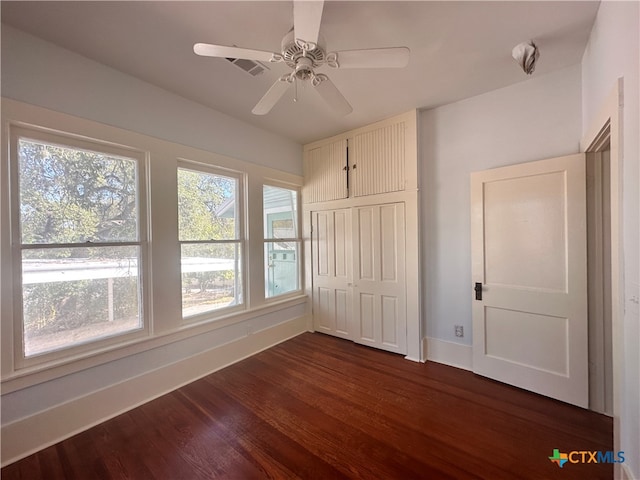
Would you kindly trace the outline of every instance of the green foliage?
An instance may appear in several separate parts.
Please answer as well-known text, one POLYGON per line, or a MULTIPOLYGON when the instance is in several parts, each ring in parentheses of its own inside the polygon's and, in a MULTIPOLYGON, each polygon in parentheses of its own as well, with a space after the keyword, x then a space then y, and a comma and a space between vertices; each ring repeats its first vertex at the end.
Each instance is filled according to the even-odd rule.
MULTIPOLYGON (((114 264, 114 260, 125 258, 127 262, 137 261, 137 247, 100 247, 91 245, 106 242, 137 240, 137 168, 135 160, 111 156, 100 153, 55 145, 21 138, 18 144, 21 237, 23 245, 70 244, 70 247, 23 250, 23 270, 46 270, 51 263, 71 269, 81 268, 88 262, 100 262, 114 264)), ((23 287, 23 316, 25 339, 31 339, 41 334, 72 330, 109 320, 108 279, 91 279, 28 284, 23 287)), ((113 319, 134 318, 138 313, 138 283, 136 275, 113 279, 113 319)))
MULTIPOLYGON (((237 192, 237 179, 184 169, 179 169, 178 174, 178 192, 179 236, 182 241, 206 240, 234 240, 238 238, 235 197, 237 192)), ((183 299, 186 303, 192 301, 187 299, 194 291, 203 294, 209 289, 218 288, 227 289, 233 287, 234 269, 223 271, 209 271, 185 272, 182 277, 183 291, 183 299)), ((206 243, 202 244, 184 244, 182 248, 182 261, 192 259, 236 259, 236 244, 227 244, 206 243)))
POLYGON ((134 160, 107 156, 99 153, 69 148, 23 139, 19 144, 20 205, 22 242, 26 244, 52 244, 115 241, 135 241, 137 237, 136 164, 134 160))
MULTIPOLYGON (((121 262, 124 266, 119 278, 108 279, 99 277, 85 280, 64 280, 64 276, 42 283, 28 283, 23 286, 24 338, 30 341, 39 337, 66 331, 79 331, 88 326, 97 326, 111 319, 120 320, 136 318, 139 311, 139 284, 136 271, 125 273, 127 262, 137 264, 139 249, 134 246, 112 247, 99 246, 102 242, 138 241, 137 165, 136 160, 21 138, 18 143, 21 241, 27 245, 66 245, 58 248, 33 248, 23 251, 23 272, 46 271, 52 263, 59 269, 62 264, 66 271, 113 268, 121 262)), ((179 169, 178 177, 179 236, 181 240, 237 240, 239 236, 235 202, 237 179, 184 169, 179 169)), ((189 272, 183 275, 183 286, 188 293, 210 296, 210 289, 233 291, 235 272, 234 267, 226 270, 189 272)), ((200 264, 207 259, 229 259, 232 266, 239 256, 237 244, 183 244, 183 257, 200 264)))
MULTIPOLYGON (((98 279, 34 284, 23 287, 24 307, 24 323, 25 335, 29 338, 34 338, 42 334, 49 334, 61 331, 77 329, 84 326, 105 322, 109 320, 108 289, 108 279, 98 279)), ((112 279, 113 297, 113 320, 135 317, 138 312, 138 305, 137 282, 135 277, 112 279)))
POLYGON ((231 240, 237 238, 235 214, 235 201, 227 211, 223 208, 234 200, 237 190, 236 180, 232 178, 188 170, 181 168, 178 172, 178 206, 179 234, 180 240, 231 240))

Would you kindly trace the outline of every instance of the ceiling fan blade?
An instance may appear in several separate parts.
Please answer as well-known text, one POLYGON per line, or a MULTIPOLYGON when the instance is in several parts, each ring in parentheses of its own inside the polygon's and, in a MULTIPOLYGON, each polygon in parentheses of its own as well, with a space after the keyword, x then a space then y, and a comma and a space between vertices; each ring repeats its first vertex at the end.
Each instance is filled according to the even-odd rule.
POLYGON ((308 43, 317 44, 324 2, 320 0, 294 0, 293 6, 294 20, 294 28, 295 38, 308 43))
MULTIPOLYGON (((335 65, 329 60, 327 65, 342 68, 402 68, 408 65, 410 50, 406 47, 394 47, 390 48, 382 48, 355 50, 348 50, 335 52, 336 59, 335 65)), ((328 54, 329 59, 334 54, 328 54)))
POLYGON ((287 90, 291 82, 289 74, 279 78, 270 88, 253 109, 252 113, 256 115, 264 115, 268 113, 281 98, 287 90))
POLYGON ((193 48, 195 54, 202 56, 241 59, 254 60, 266 62, 276 62, 282 59, 281 55, 272 52, 234 47, 225 46, 200 43, 196 43, 193 48))
POLYGON ((312 83, 318 92, 328 105, 337 113, 343 116, 347 115, 353 111, 352 107, 329 78, 326 75, 320 74, 313 78, 312 83))

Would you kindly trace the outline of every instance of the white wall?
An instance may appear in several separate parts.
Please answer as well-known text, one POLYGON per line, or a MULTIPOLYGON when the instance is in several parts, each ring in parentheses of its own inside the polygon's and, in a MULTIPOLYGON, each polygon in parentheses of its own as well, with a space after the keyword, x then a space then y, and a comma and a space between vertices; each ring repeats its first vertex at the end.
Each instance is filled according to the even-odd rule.
MULTIPOLYGON (((421 194, 423 253, 423 316, 426 320, 426 336, 441 341, 471 345, 471 308, 472 300, 469 193, 471 172, 578 152, 581 129, 580 88, 580 66, 576 65, 548 75, 532 78, 517 84, 458 102, 421 112, 421 194), (462 339, 454 337, 455 324, 463 325, 465 334, 462 339)), ((452 363, 462 367, 471 368, 463 360, 451 361, 444 359, 445 363, 452 363)))
MULTIPOLYGON (((2 426, 1 463, 5 464, 53 443, 235 361, 305 331, 308 327, 306 299, 302 297, 279 302, 263 303, 233 318, 172 331, 154 331, 157 335, 141 344, 123 345, 80 360, 33 372, 18 372, 2 384, 2 426)), ((247 162, 260 166, 252 167, 248 180, 259 183, 265 176, 301 184, 302 146, 296 143, 194 103, 12 28, 2 25, 2 96, 55 111, 73 115, 73 125, 93 122, 76 121, 78 117, 101 123, 100 129, 128 138, 145 136, 144 142, 154 143, 150 151, 161 156, 176 150, 189 153, 205 151, 223 155, 247 172, 247 162)), ((61 115, 29 106, 29 124, 61 115)), ((11 324, 12 313, 4 296, 8 283, 3 280, 2 325, 11 324)), ((8 271, 10 263, 5 235, 2 244, 2 271, 8 271)), ((7 232, 6 203, 2 211, 2 234, 7 232)), ((155 320, 172 314, 158 307, 155 320)), ((5 358, 12 355, 10 349, 3 349, 3 373, 6 365, 5 358)), ((3 129, 8 105, 16 102, 3 101, 3 129)), ((159 293, 153 301, 163 302, 163 295, 159 293)), ((163 241, 155 239, 153 249, 163 241)), ((257 219, 262 220, 259 206, 257 219)), ((175 164, 175 154, 170 160, 175 164)))
POLYGON ((625 465, 635 478, 640 478, 640 316, 639 311, 640 285, 640 256, 639 252, 640 236, 640 146, 639 94, 640 84, 639 66, 640 60, 640 4, 636 2, 614 2, 606 1, 601 3, 582 62, 582 75, 583 135, 592 127, 596 117, 619 78, 623 78, 622 163, 622 228, 623 284, 621 289, 623 294, 624 316, 621 327, 624 344, 616 347, 622 350, 623 370, 620 385, 621 390, 620 407, 620 448, 627 453, 625 465))
POLYGON ((178 96, 9 26, 2 24, 2 96, 174 142, 259 164, 298 175, 302 175, 302 146, 294 142, 178 96))

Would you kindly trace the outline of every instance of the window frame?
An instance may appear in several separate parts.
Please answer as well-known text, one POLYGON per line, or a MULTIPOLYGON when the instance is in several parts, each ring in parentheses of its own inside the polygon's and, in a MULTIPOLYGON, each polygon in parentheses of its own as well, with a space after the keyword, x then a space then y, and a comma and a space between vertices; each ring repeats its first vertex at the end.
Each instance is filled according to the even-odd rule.
POLYGON ((151 277, 150 273, 148 205, 147 192, 149 158, 147 153, 131 147, 77 135, 72 133, 23 124, 10 124, 8 136, 9 147, 8 166, 10 247, 11 251, 13 290, 12 301, 13 313, 13 350, 14 368, 18 370, 80 356, 92 352, 101 351, 112 346, 127 344, 149 336, 152 322, 150 313, 151 277), (22 255, 25 250, 64 248, 81 248, 86 247, 133 246, 138 248, 139 254, 138 279, 140 328, 96 338, 28 356, 25 355, 22 269, 22 255), (19 157, 18 146, 21 139, 40 141, 66 148, 84 150, 130 159, 136 162, 137 241, 92 242, 64 244, 49 243, 35 244, 23 244, 21 236, 19 157))
MULTIPOLYGON (((238 213, 236 219, 236 226, 237 236, 235 240, 223 239, 217 240, 213 239, 201 240, 181 240, 178 226, 177 234, 180 269, 181 324, 194 325, 215 321, 233 314, 247 310, 249 303, 247 284, 248 271, 247 264, 249 257, 247 250, 246 225, 247 215, 245 208, 246 174, 242 172, 179 157, 176 167, 176 183, 178 183, 178 171, 183 170, 235 179, 237 188, 236 195, 236 209, 238 213), (235 244, 239 246, 240 250, 239 258, 240 264, 239 272, 241 277, 239 284, 241 289, 241 302, 225 307, 210 310, 200 313, 185 316, 182 306, 182 245, 204 245, 212 244, 216 245, 235 244)), ((176 206, 179 202, 179 189, 177 185, 176 190, 176 206)), ((177 221, 179 226, 179 209, 177 221)))
POLYGON ((304 293, 303 258, 304 241, 302 235, 302 216, 301 187, 269 179, 264 179, 262 186, 262 195, 263 199, 262 212, 263 219, 262 223, 263 253, 263 263, 264 289, 263 293, 265 303, 275 302, 298 296, 304 293), (297 247, 296 269, 297 275, 297 288, 283 293, 271 296, 267 296, 268 288, 268 279, 266 251, 267 245, 271 243, 277 243, 278 241, 295 243, 297 247), (277 239, 271 237, 267 237, 268 230, 265 217, 264 196, 264 187, 269 187, 292 191, 296 193, 296 200, 294 220, 296 229, 296 237, 277 239))
POLYGON ((79 372, 105 372, 109 377, 125 375, 108 366, 120 361, 143 368, 142 359, 152 358, 160 347, 171 358, 181 358, 186 349, 198 354, 209 348, 202 344, 203 335, 209 335, 216 345, 230 341, 239 332, 251 334, 273 323, 283 309, 300 308, 308 303, 308 296, 305 292, 275 301, 265 301, 264 292, 262 224, 262 183, 269 179, 302 189, 304 180, 300 174, 284 171, 262 162, 257 154, 253 160, 221 154, 214 147, 180 143, 167 139, 10 99, 3 99, 0 168, 0 254, 2 261, 0 272, 0 336, 1 376, 3 395, 79 372), (61 355, 27 365, 15 361, 20 348, 14 341, 14 297, 21 286, 14 281, 14 272, 22 266, 14 260, 12 237, 12 189, 10 162, 10 131, 15 128, 25 128, 124 150, 126 158, 136 154, 145 159, 144 197, 140 197, 141 213, 146 216, 145 225, 147 240, 143 284, 146 288, 146 329, 138 335, 117 335, 106 341, 88 343, 72 352, 68 349, 59 350, 61 355), (246 308, 211 320, 188 323, 183 322, 181 316, 179 247, 177 242, 176 165, 182 159, 216 168, 225 174, 238 171, 242 174, 244 193, 240 199, 244 204, 245 226, 244 273, 246 308))

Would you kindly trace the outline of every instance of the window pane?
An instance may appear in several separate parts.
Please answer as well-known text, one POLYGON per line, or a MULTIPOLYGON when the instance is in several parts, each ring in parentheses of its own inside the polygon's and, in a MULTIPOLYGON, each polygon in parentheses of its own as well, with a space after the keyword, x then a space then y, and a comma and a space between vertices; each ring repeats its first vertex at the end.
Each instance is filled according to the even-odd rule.
POLYGON ((292 238, 298 238, 297 215, 297 192, 293 190, 264 185, 263 190, 264 226, 264 233, 265 239, 292 238))
POLYGON ((237 201, 238 179, 212 174, 183 169, 178 169, 179 240, 183 241, 196 240, 234 240, 239 238, 237 218, 238 214, 237 201))
POLYGON ((289 292, 299 290, 300 286, 299 273, 299 241, 294 241, 299 238, 297 220, 297 194, 296 190, 263 185, 264 235, 266 240, 286 239, 291 241, 265 241, 265 294, 266 298, 277 296, 289 292))
POLYGON ((298 290, 300 289, 298 261, 299 255, 299 242, 265 242, 265 270, 266 274, 265 285, 265 296, 268 298, 298 290))
POLYGON ((22 138, 18 141, 21 237, 23 244, 49 244, 124 241, 138 241, 137 215, 138 209, 136 192, 137 186, 137 165, 135 160, 69 147, 54 145, 39 141, 22 138))
POLYGON ((142 328, 141 301, 141 286, 139 268, 139 247, 135 246, 117 247, 89 247, 24 250, 22 255, 23 311, 23 325, 24 353, 27 357, 135 330, 142 328))
POLYGON ((182 305, 183 317, 191 316, 235 305, 242 304, 241 259, 240 243, 228 243, 226 244, 200 244, 182 245, 181 249, 182 289, 182 305))

